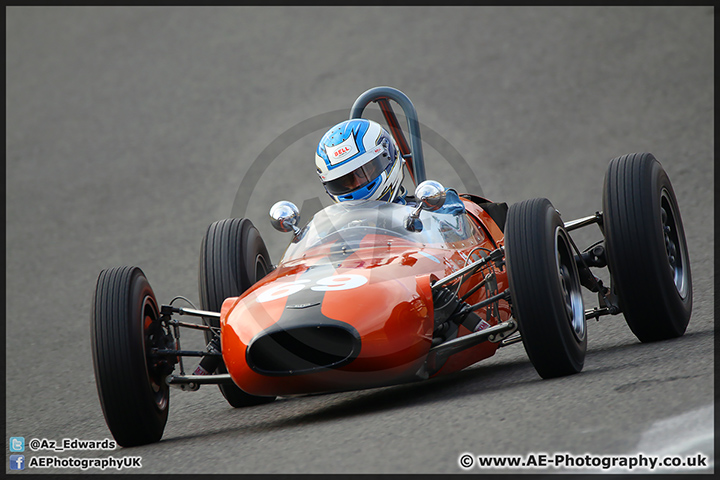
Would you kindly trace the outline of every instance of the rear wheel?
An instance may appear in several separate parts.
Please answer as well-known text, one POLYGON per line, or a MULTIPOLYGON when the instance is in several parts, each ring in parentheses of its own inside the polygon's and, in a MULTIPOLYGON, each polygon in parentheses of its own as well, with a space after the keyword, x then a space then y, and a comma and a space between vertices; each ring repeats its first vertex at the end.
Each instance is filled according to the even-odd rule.
POLYGON ((128 447, 160 441, 167 421, 169 405, 169 387, 164 381, 165 376, 172 371, 172 367, 149 354, 152 347, 164 348, 165 336, 159 320, 159 308, 154 294, 141 268, 128 266, 102 270, 97 281, 91 316, 91 337, 93 360, 97 386, 101 404, 108 427, 119 445, 128 447))
MULTIPOLYGON (((223 303, 226 298, 239 296, 270 271, 272 267, 268 251, 258 231, 249 219, 234 218, 217 221, 210 225, 202 241, 199 270, 199 287, 201 308, 205 310, 219 312, 223 303)), ((276 397, 269 397, 250 395, 232 383, 231 385, 219 385, 220 390, 230 405, 237 408, 270 402, 276 397)), ((211 326, 220 327, 219 319, 206 317, 205 321, 211 326)), ((228 373, 225 365, 222 361, 215 372, 221 374, 228 373)), ((212 336, 211 332, 206 332, 206 341, 210 341, 212 336)))
POLYGON ((640 341, 647 342, 668 339, 683 335, 688 325, 692 308, 692 283, 689 256, 681 217, 674 191, 666 172, 651 153, 636 153, 622 156, 611 160, 604 180, 603 199, 603 224, 608 264, 614 288, 618 297, 619 305, 630 328, 640 341))
POLYGON ((569 236, 557 211, 547 199, 537 198, 512 205, 508 211, 505 236, 505 251, 513 314, 517 320, 526 352, 539 375, 545 379, 572 374, 582 370, 587 347, 586 324, 580 280, 569 236))

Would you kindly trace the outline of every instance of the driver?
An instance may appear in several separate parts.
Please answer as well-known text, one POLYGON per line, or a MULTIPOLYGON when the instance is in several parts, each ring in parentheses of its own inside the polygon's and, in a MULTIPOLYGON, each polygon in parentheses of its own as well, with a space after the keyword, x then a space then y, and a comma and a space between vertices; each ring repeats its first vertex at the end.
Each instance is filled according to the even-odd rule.
MULTIPOLYGON (((328 195, 337 203, 352 200, 377 200, 415 206, 415 197, 406 196, 405 188, 401 185, 404 177, 403 169, 405 162, 393 137, 378 123, 367 119, 359 118, 344 121, 334 126, 323 135, 316 150, 315 160, 318 174, 328 195)), ((466 211, 455 189, 446 189, 446 203, 436 212, 456 215, 466 211)))
POLYGON ((405 191, 401 184, 404 176, 403 169, 405 163, 393 138, 380 124, 370 120, 360 118, 343 121, 326 132, 320 141, 316 151, 315 160, 318 174, 329 196, 336 202, 352 200, 378 200, 406 204, 405 191))

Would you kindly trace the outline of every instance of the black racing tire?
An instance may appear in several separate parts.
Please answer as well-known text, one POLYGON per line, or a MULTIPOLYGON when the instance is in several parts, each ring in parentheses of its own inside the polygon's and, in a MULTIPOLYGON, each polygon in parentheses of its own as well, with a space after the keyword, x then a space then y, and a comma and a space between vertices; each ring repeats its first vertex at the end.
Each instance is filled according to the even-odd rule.
POLYGON ((91 343, 94 367, 98 392, 103 412, 110 431, 119 445, 128 447, 153 443, 161 439, 167 421, 169 406, 169 387, 164 381, 164 375, 155 369, 148 355, 150 347, 162 347, 162 330, 159 320, 159 308, 153 291, 141 269, 137 267, 125 266, 103 270, 99 275, 93 300, 91 318, 91 343))
MULTIPOLYGON (((255 283, 271 271, 272 265, 268 251, 258 231, 249 219, 232 218, 217 221, 210 225, 202 241, 199 268, 199 287, 201 308, 209 311, 220 312, 222 304, 226 298, 239 296, 255 283)), ((234 384, 218 386, 230 405, 237 408, 272 402, 276 397, 257 396, 246 393, 234 384)), ((215 327, 220 327, 219 318, 205 318, 206 323, 215 327)), ((215 373, 223 374, 228 372, 222 360, 215 373)), ((212 333, 206 332, 206 341, 211 341, 212 333)))
POLYGON ((607 258, 613 289, 617 295, 620 308, 630 329, 641 342, 650 342, 678 337, 684 334, 690 319, 692 308, 692 282, 689 255, 682 221, 675 194, 667 174, 651 153, 634 153, 611 159, 604 181, 603 194, 603 225, 607 258))
POLYGON ((586 323, 580 279, 569 236, 557 211, 547 199, 535 198, 512 205, 508 211, 505 235, 505 253, 513 315, 517 321, 525 349, 535 369, 542 378, 552 378, 576 373, 582 371, 587 347, 586 323))

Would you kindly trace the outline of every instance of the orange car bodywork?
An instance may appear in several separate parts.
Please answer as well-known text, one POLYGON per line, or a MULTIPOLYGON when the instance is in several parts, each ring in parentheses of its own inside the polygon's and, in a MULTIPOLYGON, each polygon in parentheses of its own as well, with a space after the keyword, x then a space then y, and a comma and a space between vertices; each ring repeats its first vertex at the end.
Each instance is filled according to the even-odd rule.
MULTIPOLYGON (((477 244, 446 249, 418 248, 418 244, 400 241, 389 242, 381 235, 368 235, 367 241, 373 246, 330 261, 327 251, 317 251, 307 258, 284 262, 241 296, 226 299, 221 309, 221 339, 223 359, 233 381, 243 390, 254 395, 289 395, 360 389, 418 380, 462 369, 494 354, 498 343, 485 342, 452 355, 440 366, 428 365, 428 354, 432 345, 434 314, 431 280, 444 277, 467 264, 468 256, 477 244), (337 367, 280 374, 266 374, 252 364, 248 349, 254 340, 277 324, 281 318, 286 322, 325 322, 351 326, 357 347, 352 359, 337 367)), ((492 251, 503 244, 503 233, 485 210, 470 200, 462 199, 468 214, 477 228, 482 247, 492 251)), ((486 323, 485 328, 509 319, 511 309, 505 300, 498 302, 499 320, 488 308, 476 312, 486 323)), ((484 278, 482 270, 462 285, 458 295, 462 295, 484 278)), ((506 270, 495 268, 498 292, 507 289, 506 270)), ((490 295, 482 287, 465 301, 473 305, 490 295)), ((458 336, 470 333, 467 328, 459 326, 458 336)))

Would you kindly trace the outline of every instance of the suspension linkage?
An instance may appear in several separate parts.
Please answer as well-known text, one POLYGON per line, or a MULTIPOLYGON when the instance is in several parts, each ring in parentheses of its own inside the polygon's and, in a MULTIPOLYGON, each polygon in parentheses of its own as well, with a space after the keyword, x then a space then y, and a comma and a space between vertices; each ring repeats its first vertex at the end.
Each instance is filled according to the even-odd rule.
POLYGON ((598 318, 605 315, 616 315, 620 313, 620 309, 615 305, 611 305, 608 307, 599 307, 601 308, 596 307, 590 310, 585 310, 585 318, 587 319, 598 318))
POLYGON ((507 289, 502 292, 498 294, 488 298, 476 304, 472 305, 466 305, 462 308, 461 313, 463 314, 471 312, 485 307, 493 303, 497 302, 501 300, 509 300, 511 297, 510 291, 511 290, 507 289))
POLYGON ((432 290, 437 289, 454 280, 470 272, 473 272, 486 263, 490 261, 498 262, 502 260, 504 256, 504 247, 500 247, 488 253, 488 256, 482 258, 462 268, 443 278, 438 280, 431 285, 432 290))
POLYGON ((222 356, 222 353, 217 353, 206 351, 176 350, 178 349, 165 349, 151 348, 149 352, 151 356, 193 356, 197 357, 214 356, 222 356))
POLYGON ((171 315, 174 313, 181 315, 188 315, 192 316, 201 317, 220 318, 221 314, 217 312, 206 311, 202 310, 192 309, 179 307, 175 307, 170 305, 162 305, 161 310, 161 315, 171 315))

